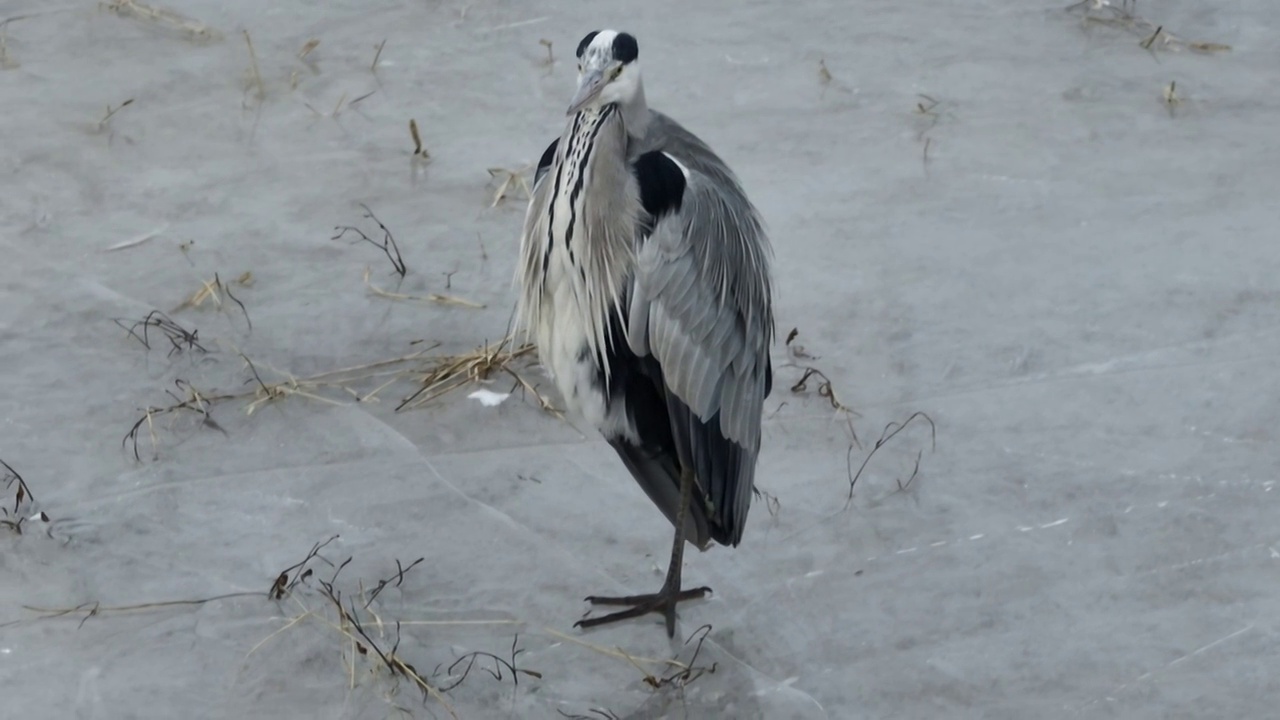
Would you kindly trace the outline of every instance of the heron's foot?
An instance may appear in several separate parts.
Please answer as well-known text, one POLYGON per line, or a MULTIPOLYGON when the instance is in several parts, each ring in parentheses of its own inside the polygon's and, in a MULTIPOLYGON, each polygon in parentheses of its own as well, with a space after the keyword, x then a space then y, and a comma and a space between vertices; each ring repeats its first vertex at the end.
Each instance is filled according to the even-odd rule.
POLYGON ((631 606, 627 609, 600 617, 580 620, 575 623, 575 627, 589 628, 618 621, 640 617, 652 613, 661 613, 665 618, 668 637, 674 637, 677 604, 683 601, 703 598, 712 591, 710 587, 705 586, 682 591, 671 587, 665 587, 657 593, 620 597, 594 596, 586 597, 586 601, 595 605, 631 606))

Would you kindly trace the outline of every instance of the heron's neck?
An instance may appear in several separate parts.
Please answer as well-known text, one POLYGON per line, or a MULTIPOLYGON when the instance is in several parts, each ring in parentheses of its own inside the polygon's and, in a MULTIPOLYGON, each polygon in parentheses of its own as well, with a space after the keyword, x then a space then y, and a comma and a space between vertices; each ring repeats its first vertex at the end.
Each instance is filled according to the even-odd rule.
POLYGON ((650 118, 650 113, 645 96, 643 80, 637 82, 636 92, 632 99, 620 107, 623 124, 630 139, 637 140, 645 136, 650 118))

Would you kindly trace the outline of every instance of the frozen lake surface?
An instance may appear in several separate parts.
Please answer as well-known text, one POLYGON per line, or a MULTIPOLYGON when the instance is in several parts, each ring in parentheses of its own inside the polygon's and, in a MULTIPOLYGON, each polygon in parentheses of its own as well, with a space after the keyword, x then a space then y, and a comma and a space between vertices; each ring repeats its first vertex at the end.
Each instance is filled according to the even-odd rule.
POLYGON ((1140 2, 1132 18, 1098 6, 1091 21, 1055 2, 871 2, 448 0, 353 2, 171 0, 157 16, 139 4, 5 0, 0 79, 0 457, 25 478, 27 498, 12 480, 1 499, 22 534, 0 528, 0 679, 6 718, 458 717, 463 718, 1271 718, 1280 692, 1280 402, 1279 6, 1273 0, 1140 2), (684 606, 675 642, 654 617, 586 632, 572 629, 587 594, 653 591, 669 552, 670 528, 602 440, 544 412, 505 368, 542 390, 548 384, 529 356, 458 359, 451 392, 397 413, 428 371, 504 338, 515 296, 509 287, 524 204, 520 181, 560 128, 574 82, 573 47, 586 32, 607 26, 636 34, 650 102, 704 137, 734 167, 770 225, 775 250, 779 333, 758 482, 777 502, 756 502, 741 547, 686 554, 686 583, 712 585, 714 597, 684 606), (383 238, 362 202, 392 231, 408 271, 401 280, 379 248, 334 234, 343 225, 383 238), (920 411, 936 422, 936 450, 922 416, 874 453, 849 497, 850 479, 886 426, 920 411), (123 329, 155 310, 195 336, 166 338, 158 315, 142 343, 123 329), (414 158, 411 118, 430 157, 414 158), (336 535, 305 568, 280 574, 336 535))

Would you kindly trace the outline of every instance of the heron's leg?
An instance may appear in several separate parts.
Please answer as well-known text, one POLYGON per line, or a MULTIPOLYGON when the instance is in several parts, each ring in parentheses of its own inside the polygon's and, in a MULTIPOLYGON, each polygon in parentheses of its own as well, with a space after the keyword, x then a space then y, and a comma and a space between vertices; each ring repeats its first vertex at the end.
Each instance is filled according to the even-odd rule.
POLYGON ((684 470, 681 475, 680 486, 681 496, 676 518, 674 543, 666 579, 658 593, 619 597, 592 596, 585 599, 590 603, 600 605, 623 605, 632 607, 628 609, 597 618, 579 620, 574 626, 588 628, 645 615, 651 612, 658 612, 664 615, 669 637, 674 637, 676 606, 681 601, 702 598, 712 590, 707 586, 681 591, 681 582, 685 536, 685 523, 691 501, 694 482, 692 470, 684 470))

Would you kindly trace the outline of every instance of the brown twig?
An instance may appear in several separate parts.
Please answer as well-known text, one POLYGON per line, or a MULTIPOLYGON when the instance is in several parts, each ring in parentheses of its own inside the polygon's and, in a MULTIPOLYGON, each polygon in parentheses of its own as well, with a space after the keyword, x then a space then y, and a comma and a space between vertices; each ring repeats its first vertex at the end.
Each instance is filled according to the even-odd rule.
MULTIPOLYGON (((849 481, 849 492, 845 507, 847 509, 852 501, 854 489, 856 483, 871 460, 878 450, 904 430, 918 417, 929 424, 931 438, 930 451, 936 451, 936 425, 931 417, 923 411, 916 411, 901 423, 894 421, 887 424, 873 447, 864 458, 856 473, 852 470, 852 453, 854 449, 851 445, 846 455, 847 470, 849 481)), ((905 483, 898 479, 898 491, 905 491, 917 476, 919 471, 923 450, 919 450, 912 472, 905 483)))
POLYGON ((423 145, 416 120, 411 118, 409 121, 409 129, 414 145, 413 157, 425 160, 430 159, 430 155, 424 145, 423 145))
POLYGON ((396 642, 390 650, 384 650, 368 633, 354 602, 343 603, 341 592, 334 587, 339 573, 352 561, 348 558, 336 568, 330 580, 318 580, 322 594, 336 610, 339 620, 338 629, 345 637, 349 638, 356 653, 367 658, 370 649, 393 677, 399 676, 408 679, 423 692, 424 698, 429 697, 435 700, 456 720, 457 714, 439 689, 428 683, 412 664, 401 658, 398 654, 400 624, 396 623, 396 642))
POLYGON ((788 350, 792 357, 797 359, 812 360, 819 359, 812 355, 807 352, 804 346, 794 342, 800 334, 797 328, 793 328, 786 337, 784 345, 788 350))
POLYGON ((377 586, 369 596, 364 605, 364 609, 368 609, 385 588, 394 581, 396 587, 401 586, 406 572, 412 569, 421 563, 426 559, 421 557, 406 566, 402 566, 398 559, 395 560, 397 568, 397 574, 389 578, 380 580, 377 586))
MULTIPOLYGON (((11 491, 16 484, 17 488, 15 493, 12 514, 7 507, 0 509, 5 517, 0 518, 0 526, 6 527, 21 536, 23 523, 27 520, 27 513, 23 511, 24 502, 28 506, 35 503, 35 499, 23 477, 10 465, 0 459, 0 465, 4 470, 4 474, 0 481, 4 483, 5 491, 11 491), (14 519, 9 519, 11 515, 14 519)), ((43 522, 49 522, 48 515, 41 511, 38 517, 43 522)))
POLYGON ((31 494, 31 488, 27 487, 27 483, 13 466, 0 459, 0 466, 4 466, 5 473, 4 477, 0 482, 4 482, 4 486, 7 491, 14 486, 14 482, 18 484, 18 492, 14 493, 13 508, 14 515, 17 515, 23 500, 36 501, 36 496, 31 494))
POLYGON ((134 321, 125 326, 126 320, 119 318, 112 319, 115 323, 140 342, 146 349, 150 350, 149 329, 154 328, 160 331, 170 342, 172 347, 167 355, 171 356, 186 351, 196 350, 207 354, 207 349, 198 342, 198 330, 189 331, 160 311, 156 310, 149 313, 140 320, 134 321), (141 327, 141 335, 137 332, 141 327))
POLYGON ((766 507, 771 517, 777 518, 781 508, 780 500, 773 494, 759 488, 758 485, 753 484, 753 493, 755 497, 762 499, 766 503, 766 507))
POLYGON ((124 101, 118 106, 114 108, 108 105, 104 116, 98 123, 97 127, 99 131, 103 130, 113 117, 117 113, 124 108, 130 106, 135 100, 131 98, 124 101))
POLYGON ((302 561, 298 562, 282 571, 275 580, 268 594, 269 598, 275 600, 283 599, 287 593, 291 592, 301 583, 311 576, 312 570, 306 567, 312 559, 318 559, 328 564, 332 567, 332 563, 319 555, 319 551, 337 539, 339 535, 335 534, 323 542, 318 542, 314 544, 302 561), (288 574, 296 570, 303 571, 298 573, 291 579, 288 574))
POLYGON ((225 432, 210 416, 210 405, 237 396, 228 394, 217 395, 203 394, 188 382, 179 378, 174 381, 177 388, 185 393, 185 397, 179 397, 167 389, 164 392, 177 401, 173 405, 162 407, 150 406, 142 410, 143 414, 132 426, 122 440, 122 448, 132 441, 135 460, 141 461, 139 446, 139 436, 143 426, 147 427, 150 436, 153 452, 153 459, 158 458, 158 441, 154 427, 154 419, 161 415, 173 415, 189 412, 200 416, 202 426, 225 432))
POLYGON ((698 666, 696 662, 706 639, 712 629, 712 625, 706 624, 691 633, 684 643, 684 647, 688 647, 690 643, 696 641, 691 658, 685 666, 660 677, 646 674, 644 681, 656 690, 668 685, 671 685, 682 689, 705 674, 713 674, 717 668, 717 663, 713 663, 709 666, 698 666))
POLYGON ((358 228, 351 226, 339 226, 335 227, 336 234, 330 239, 335 240, 341 239, 347 232, 353 232, 359 236, 359 240, 366 242, 380 248, 391 262, 395 271, 403 278, 407 273, 407 267, 402 257, 397 244, 390 230, 381 222, 367 205, 360 203, 360 207, 365 211, 364 218, 373 220, 384 234, 381 242, 375 241, 358 228))
MULTIPOLYGON (((451 677, 457 667, 465 663, 465 667, 459 677, 453 682, 448 685, 439 687, 441 692, 448 692, 458 687, 466 680, 477 661, 482 658, 488 658, 494 663, 492 668, 486 667, 482 668, 496 680, 500 682, 504 679, 503 673, 504 669, 509 673, 514 686, 518 687, 520 674, 522 674, 538 679, 544 677, 540 672, 518 667, 517 662, 517 656, 524 651, 518 647, 519 634, 515 634, 511 648, 509 660, 501 658, 492 653, 480 651, 474 651, 463 655, 455 660, 445 671, 451 677)), ((433 675, 437 675, 439 671, 439 665, 433 675)))
POLYGON ((857 415, 852 409, 842 403, 838 398, 828 377, 821 371, 812 367, 802 367, 803 374, 799 380, 791 386, 790 391, 795 394, 803 394, 807 392, 809 379, 817 377, 820 381, 817 388, 818 395, 828 401, 833 409, 857 415))

